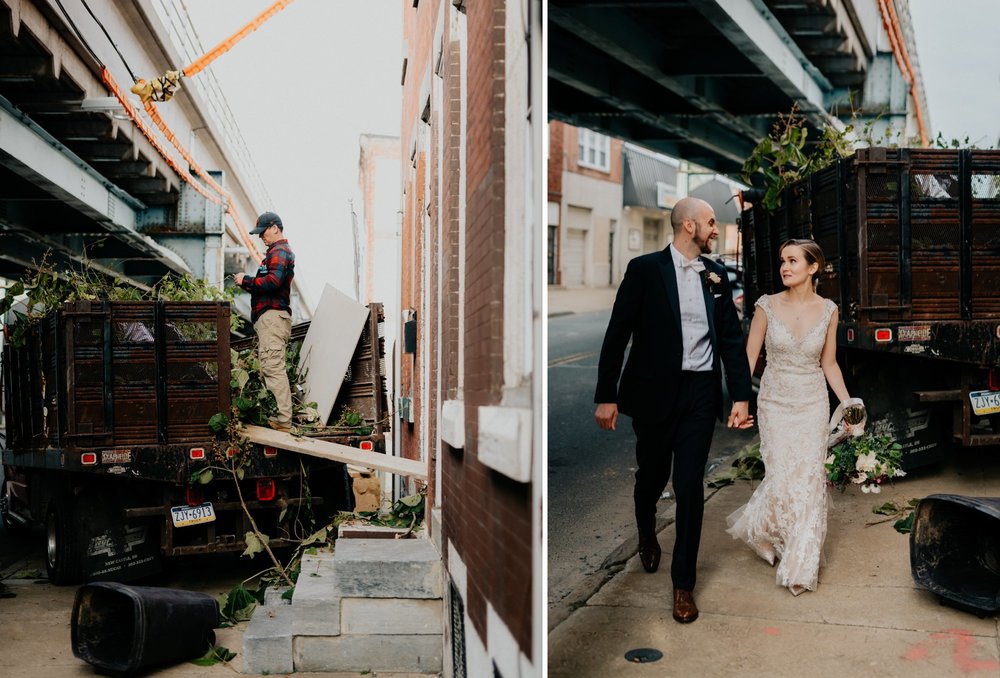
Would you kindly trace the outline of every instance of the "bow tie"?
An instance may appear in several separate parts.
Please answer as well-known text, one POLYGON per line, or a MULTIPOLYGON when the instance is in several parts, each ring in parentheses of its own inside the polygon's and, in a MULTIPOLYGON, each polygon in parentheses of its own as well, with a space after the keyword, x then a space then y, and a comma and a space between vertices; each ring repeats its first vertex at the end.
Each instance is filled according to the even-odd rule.
POLYGON ((697 273, 702 273, 705 269, 704 261, 697 257, 688 261, 681 261, 681 269, 687 268, 691 269, 697 273))

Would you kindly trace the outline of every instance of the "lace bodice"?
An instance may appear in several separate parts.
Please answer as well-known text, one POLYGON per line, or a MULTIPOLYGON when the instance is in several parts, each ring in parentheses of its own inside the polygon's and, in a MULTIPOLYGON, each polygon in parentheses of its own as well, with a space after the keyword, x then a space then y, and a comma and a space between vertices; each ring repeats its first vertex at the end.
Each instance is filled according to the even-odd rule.
POLYGON ((827 505, 825 461, 829 404, 825 380, 820 361, 830 321, 836 305, 828 300, 820 321, 802 337, 793 335, 772 310, 770 297, 764 296, 756 302, 768 320, 765 338, 767 361, 758 396, 758 419, 766 476, 747 504, 729 517, 730 534, 746 542, 763 558, 773 564, 776 558, 780 560, 776 576, 778 584, 789 587, 793 592, 816 589, 823 542, 825 538, 827 505))

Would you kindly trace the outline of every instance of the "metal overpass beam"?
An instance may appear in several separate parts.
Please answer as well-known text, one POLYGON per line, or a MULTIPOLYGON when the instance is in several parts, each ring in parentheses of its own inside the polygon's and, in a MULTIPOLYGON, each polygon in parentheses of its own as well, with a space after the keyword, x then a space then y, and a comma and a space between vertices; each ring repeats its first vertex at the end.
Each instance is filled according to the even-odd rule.
POLYGON ((105 232, 125 242, 131 247, 160 262, 166 268, 181 273, 191 271, 181 257, 137 231, 138 213, 144 206, 110 183, 50 135, 4 101, 0 101, 0 164, 70 207, 75 211, 95 224, 99 232, 105 232))
POLYGON ((826 121, 827 94, 833 92, 833 86, 808 60, 769 11, 753 0, 695 0, 693 5, 772 81, 788 96, 799 104, 801 111, 816 124, 826 121))

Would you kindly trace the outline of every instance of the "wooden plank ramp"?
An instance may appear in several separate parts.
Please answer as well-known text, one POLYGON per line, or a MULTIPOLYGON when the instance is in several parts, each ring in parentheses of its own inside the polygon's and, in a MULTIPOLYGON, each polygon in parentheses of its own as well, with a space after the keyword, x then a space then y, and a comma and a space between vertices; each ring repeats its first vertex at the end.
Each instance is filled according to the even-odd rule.
POLYGON ((387 472, 426 481, 428 480, 427 466, 422 462, 359 449, 338 443, 305 437, 298 437, 286 432, 282 432, 259 426, 247 425, 244 430, 251 441, 263 445, 326 459, 387 472))

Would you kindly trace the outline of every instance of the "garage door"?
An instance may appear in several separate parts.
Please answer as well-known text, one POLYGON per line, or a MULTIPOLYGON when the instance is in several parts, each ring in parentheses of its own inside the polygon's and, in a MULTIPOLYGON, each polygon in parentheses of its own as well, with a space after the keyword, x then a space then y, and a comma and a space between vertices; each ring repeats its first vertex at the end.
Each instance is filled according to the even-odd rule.
POLYGON ((586 232, 582 229, 568 228, 566 241, 563 251, 563 285, 569 287, 582 287, 584 283, 584 260, 586 232))

